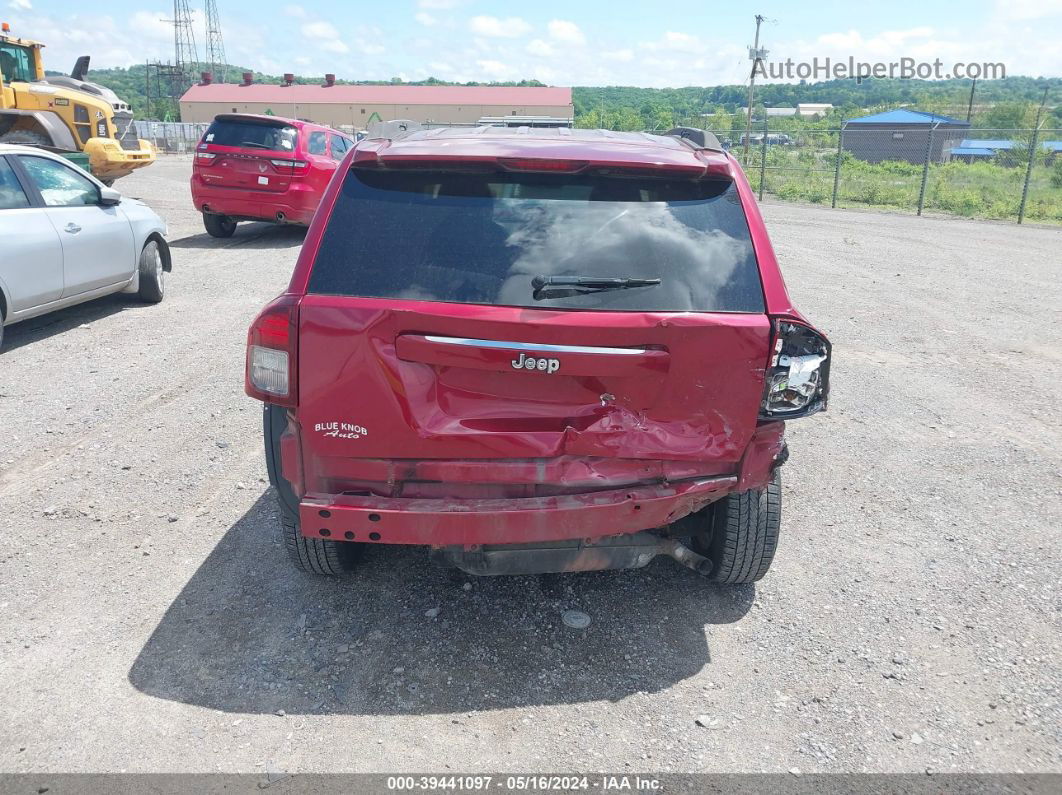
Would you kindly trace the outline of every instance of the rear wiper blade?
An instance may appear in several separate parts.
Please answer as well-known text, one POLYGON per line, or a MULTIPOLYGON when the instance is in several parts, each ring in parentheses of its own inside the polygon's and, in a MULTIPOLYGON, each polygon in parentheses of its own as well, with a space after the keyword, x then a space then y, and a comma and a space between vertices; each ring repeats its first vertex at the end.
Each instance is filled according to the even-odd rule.
POLYGON ((533 298, 537 300, 554 297, 565 297, 580 294, 612 290, 618 290, 659 285, 662 281, 658 278, 609 277, 571 276, 539 276, 532 278, 533 298))

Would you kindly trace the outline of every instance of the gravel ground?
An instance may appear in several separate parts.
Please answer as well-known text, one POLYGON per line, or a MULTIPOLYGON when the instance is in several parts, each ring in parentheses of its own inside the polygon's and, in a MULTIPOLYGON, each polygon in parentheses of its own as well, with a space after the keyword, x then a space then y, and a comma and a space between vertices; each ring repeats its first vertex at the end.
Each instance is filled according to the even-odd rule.
POLYGON ((782 543, 770 575, 756 586, 717 590, 665 558, 640 571, 545 577, 459 579, 429 565, 421 550, 373 548, 357 579, 335 583, 295 573, 284 556, 261 451, 260 408, 241 391, 245 331, 255 312, 285 285, 303 237, 299 230, 244 224, 229 242, 207 238, 187 196, 188 159, 169 158, 120 182, 123 192, 146 199, 169 223, 175 263, 166 300, 155 307, 117 296, 11 327, 0 360, 0 421, 8 440, 0 456, 0 771, 892 771, 1062 771, 1060 587, 1060 432, 1052 414, 1060 362, 1060 230, 770 204, 765 213, 796 302, 834 341, 832 410, 791 425, 782 543), (585 610, 594 622, 584 631, 563 626, 561 612, 585 610))

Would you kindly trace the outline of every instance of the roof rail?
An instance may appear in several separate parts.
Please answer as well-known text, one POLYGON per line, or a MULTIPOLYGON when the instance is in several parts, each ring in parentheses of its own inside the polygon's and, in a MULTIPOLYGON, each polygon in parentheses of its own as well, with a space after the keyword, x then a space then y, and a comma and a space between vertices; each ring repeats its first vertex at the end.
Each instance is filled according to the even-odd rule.
POLYGON ((417 131, 425 129, 421 124, 412 120, 400 119, 386 121, 374 122, 368 125, 368 138, 380 138, 393 140, 398 139, 417 131))
POLYGON ((689 127, 674 127, 665 134, 666 136, 675 137, 688 142, 696 148, 720 151, 724 151, 724 148, 714 133, 697 128, 689 127))

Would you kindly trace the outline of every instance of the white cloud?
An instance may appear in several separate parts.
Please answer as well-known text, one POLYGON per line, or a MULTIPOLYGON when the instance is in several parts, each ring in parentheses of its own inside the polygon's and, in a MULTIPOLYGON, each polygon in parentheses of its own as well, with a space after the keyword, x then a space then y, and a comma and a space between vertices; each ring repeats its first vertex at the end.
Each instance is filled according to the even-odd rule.
POLYGON ((580 45, 584 44, 586 40, 584 35, 580 28, 575 23, 564 20, 553 20, 548 23, 548 30, 551 37, 555 40, 569 44, 580 45))
POLYGON ((1030 20, 1062 15, 1062 0, 997 0, 994 11, 997 18, 1005 20, 1030 20))
POLYGON ((533 39, 525 48, 528 53, 540 57, 552 57, 555 53, 553 46, 541 39, 533 39))
POLYGON ((492 79, 499 80, 503 80, 514 76, 515 72, 513 68, 498 60, 486 59, 476 61, 477 65, 484 74, 492 79))
POLYGON ((531 30, 530 24, 518 17, 510 17, 503 19, 490 16, 476 16, 470 20, 469 25, 471 30, 478 35, 491 37, 515 38, 525 34, 531 30))
POLYGON ((704 51, 705 45, 698 37, 680 32, 668 31, 658 40, 639 43, 640 47, 651 51, 667 53, 699 53, 704 51))
POLYGON ((356 46, 359 52, 365 55, 379 55, 386 52, 386 47, 380 44, 360 39, 356 41, 356 46))
POLYGON ((30 0, 12 0, 8 3, 8 7, 14 10, 32 10, 32 4, 30 0))
POLYGON ((349 47, 340 37, 338 30, 329 22, 322 20, 302 24, 300 28, 303 37, 314 41, 316 47, 323 51, 342 54, 349 52, 349 47))
POLYGON ((338 39, 330 39, 324 40, 317 46, 323 51, 338 53, 345 53, 349 52, 349 47, 342 41, 338 39))
POLYGON ((290 4, 283 7, 283 13, 287 16, 298 18, 304 18, 308 15, 306 11, 302 6, 295 4, 290 4))
POLYGON ((301 33, 308 38, 323 39, 338 39, 339 35, 335 27, 330 23, 326 21, 316 21, 301 25, 301 33))
POLYGON ((624 48, 616 50, 602 52, 601 57, 607 60, 621 62, 629 62, 633 60, 634 54, 631 49, 624 48))
MULTIPOLYGON (((165 21, 163 12, 136 11, 130 18, 129 23, 130 29, 141 36, 158 41, 168 41, 172 45, 174 30, 172 23, 165 21)), ((196 21, 196 15, 193 11, 193 27, 196 21)), ((52 42, 47 42, 50 47, 52 42)))
POLYGON ((432 15, 426 12, 419 12, 414 15, 415 20, 420 24, 427 27, 435 27, 438 23, 438 19, 432 15))

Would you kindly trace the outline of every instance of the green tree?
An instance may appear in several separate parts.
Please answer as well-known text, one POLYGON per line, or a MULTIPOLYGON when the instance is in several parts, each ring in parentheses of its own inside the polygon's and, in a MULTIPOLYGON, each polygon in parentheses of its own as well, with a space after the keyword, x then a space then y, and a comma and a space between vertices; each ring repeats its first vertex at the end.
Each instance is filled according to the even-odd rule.
POLYGON ((980 126, 991 129, 1028 129, 1034 127, 1036 115, 1036 106, 1031 102, 1021 101, 1003 102, 992 107, 981 117, 980 126))

